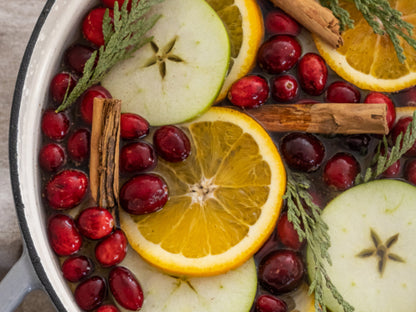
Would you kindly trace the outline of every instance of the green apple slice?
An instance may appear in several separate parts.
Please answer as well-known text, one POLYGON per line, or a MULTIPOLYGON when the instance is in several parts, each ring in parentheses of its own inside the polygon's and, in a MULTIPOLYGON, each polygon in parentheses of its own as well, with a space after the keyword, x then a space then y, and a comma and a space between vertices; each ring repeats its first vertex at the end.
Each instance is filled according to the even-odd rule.
POLYGON ((139 281, 142 287, 144 295, 144 301, 141 312, 241 312, 245 312, 249 311, 252 305, 256 294, 257 286, 257 279, 255 263, 253 259, 251 259, 240 267, 236 269, 220 275, 208 277, 177 277, 166 274, 146 262, 135 252, 131 249, 129 249, 126 256, 121 265, 129 268, 139 281))
POLYGON ((228 35, 223 23, 214 10, 203 0, 166 0, 152 8, 152 14, 158 14, 162 16, 148 34, 153 37, 152 42, 144 46, 135 53, 133 57, 118 64, 105 76, 102 85, 109 90, 113 97, 122 100, 122 111, 136 113, 147 119, 151 125, 175 124, 191 119, 206 111, 215 100, 223 84, 228 68, 230 57, 230 45, 228 35))
MULTIPOLYGON (((326 268, 329 276, 334 284, 345 300, 355 307, 356 312, 377 312, 406 311, 413 310, 416 305, 416 248, 414 248, 416 236, 416 187, 401 181, 393 180, 379 180, 354 187, 341 194, 328 204, 322 213, 322 217, 329 227, 329 234, 331 238, 331 245, 329 252, 333 265, 326 268)), ((324 301, 329 309, 334 312, 343 311, 327 288, 324 293, 324 301)), ((314 269, 313 260, 308 250, 307 259, 309 275, 313 277, 314 269)))

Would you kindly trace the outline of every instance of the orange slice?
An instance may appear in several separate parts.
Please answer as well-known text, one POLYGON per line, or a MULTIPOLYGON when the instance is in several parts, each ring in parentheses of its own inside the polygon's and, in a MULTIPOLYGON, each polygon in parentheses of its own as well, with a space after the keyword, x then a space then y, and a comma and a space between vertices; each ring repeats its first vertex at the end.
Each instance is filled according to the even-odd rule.
POLYGON ((243 113, 228 108, 214 107, 205 114, 193 122, 182 126, 192 140, 192 154, 182 163, 171 163, 160 160, 156 169, 168 184, 170 197, 164 208, 154 213, 140 216, 136 216, 120 211, 121 226, 128 238, 130 245, 146 260, 155 266, 176 275, 197 276, 208 276, 226 272, 243 264, 262 246, 272 232, 279 214, 286 183, 286 177, 283 163, 275 145, 268 134, 255 120, 243 113))
MULTIPOLYGON (((342 34, 344 45, 336 50, 316 36, 313 36, 317 48, 319 52, 329 65, 339 76, 361 88, 371 90, 383 92, 394 92, 411 86, 416 84, 416 51, 411 47, 405 41, 401 40, 401 46, 403 47, 406 60, 403 64, 399 62, 393 46, 388 35, 376 35, 361 14, 356 8, 353 1, 340 0, 340 5, 350 13, 351 17, 355 22, 355 27, 347 30, 342 34)), ((393 7, 403 13, 403 19, 411 24, 416 25, 416 6, 414 0, 398 0, 389 2, 393 7)), ((415 30, 412 37, 416 38, 415 30)))

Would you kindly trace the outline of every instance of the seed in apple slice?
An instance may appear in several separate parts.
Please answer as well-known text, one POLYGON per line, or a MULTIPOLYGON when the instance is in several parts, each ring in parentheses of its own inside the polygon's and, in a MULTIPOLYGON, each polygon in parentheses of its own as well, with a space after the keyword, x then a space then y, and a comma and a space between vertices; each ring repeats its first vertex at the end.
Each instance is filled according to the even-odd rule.
POLYGON ((133 273, 141 284, 143 291, 144 301, 140 312, 209 312, 213 311, 220 312, 248 312, 253 303, 257 288, 257 277, 255 264, 253 258, 238 268, 221 275, 206 277, 176 277, 165 273, 147 263, 133 250, 129 249, 125 258, 120 265, 125 266, 133 273))
POLYGON ((123 100, 122 112, 129 112, 138 114, 145 118, 154 126, 179 123, 193 118, 206 111, 215 100, 223 84, 229 63, 230 55, 230 45, 228 35, 223 23, 214 10, 203 0, 166 0, 152 8, 151 13, 161 15, 155 26, 149 31, 148 36, 153 36, 153 40, 134 53, 132 57, 118 64, 104 77, 102 84, 114 97, 123 100))
MULTIPOLYGON (((413 310, 416 305, 416 248, 414 248, 416 235, 416 188, 409 184, 395 180, 378 180, 351 188, 332 200, 322 213, 323 220, 328 224, 331 241, 331 246, 328 251, 332 261, 332 266, 326 265, 327 272, 332 281, 345 300, 355 307, 356 312, 384 312, 413 310)), ((329 290, 325 288, 324 295, 324 302, 332 312, 344 311, 332 296, 329 290)), ((314 262, 309 249, 307 253, 308 272, 310 277, 314 277, 314 262)))

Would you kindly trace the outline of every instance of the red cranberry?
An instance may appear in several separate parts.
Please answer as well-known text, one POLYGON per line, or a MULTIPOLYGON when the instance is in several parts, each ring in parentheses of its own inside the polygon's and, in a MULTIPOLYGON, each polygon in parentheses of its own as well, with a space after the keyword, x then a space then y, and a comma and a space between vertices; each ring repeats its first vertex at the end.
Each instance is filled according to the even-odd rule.
POLYGON ((103 238, 111 233, 114 227, 114 219, 111 213, 106 209, 99 207, 91 207, 86 209, 81 212, 77 219, 77 225, 81 234, 91 239, 97 240, 103 238))
POLYGON ((48 236, 50 244, 55 253, 60 256, 68 256, 73 254, 77 252, 80 248, 82 244, 82 238, 75 226, 73 219, 68 216, 62 214, 58 214, 53 216, 49 219, 48 226, 48 236))
POLYGON ((393 126, 396 118, 395 106, 393 102, 387 95, 377 92, 370 92, 366 97, 364 101, 364 103, 377 103, 386 104, 387 106, 387 111, 386 118, 389 129, 392 129, 393 126))
POLYGON ((126 268, 122 267, 115 267, 110 271, 109 276, 109 283, 110 289, 116 301, 124 308, 135 311, 141 308, 143 303, 143 292, 141 287, 139 283, 136 279, 134 275, 126 268))
POLYGON ((383 172, 383 177, 390 178, 395 178, 399 176, 400 172, 401 165, 400 163, 400 159, 399 159, 389 167, 383 172))
POLYGON ((65 162, 66 158, 65 157, 65 153, 63 149, 60 145, 53 143, 49 143, 42 147, 39 153, 39 163, 42 169, 49 172, 53 172, 62 167, 65 162))
POLYGON ((277 35, 269 39, 262 44, 258 52, 257 60, 260 67, 267 72, 271 74, 278 74, 288 70, 294 66, 297 62, 300 56, 302 51, 301 47, 299 43, 294 37, 283 35, 277 35))
POLYGON ((414 159, 407 162, 405 169, 405 176, 408 181, 413 184, 416 185, 416 160, 414 159))
POLYGON ((67 144, 67 151, 70 158, 76 163, 80 163, 89 158, 90 148, 90 132, 86 129, 79 129, 73 133, 68 139, 67 144))
POLYGON ((79 74, 82 74, 84 69, 85 64, 87 61, 91 56, 95 50, 92 48, 84 45, 78 44, 76 44, 71 46, 66 50, 65 55, 65 60, 69 67, 70 66, 72 70, 79 74))
POLYGON ((49 204, 53 209, 60 210, 72 208, 79 204, 82 200, 87 192, 88 184, 88 178, 83 172, 75 170, 64 170, 53 177, 47 184, 45 188, 45 196, 49 204))
POLYGON ((269 295, 262 295, 257 298, 256 303, 256 312, 288 312, 286 303, 282 300, 276 297, 269 295))
POLYGON ((283 137, 281 144, 281 151, 289 167, 301 171, 310 172, 318 169, 322 162, 325 155, 325 150, 324 146, 320 140, 312 134, 294 132, 283 137))
POLYGON ((325 62, 321 56, 317 54, 313 53, 307 53, 300 59, 298 67, 298 71, 299 81, 302 88, 308 94, 317 96, 324 92, 328 77, 328 70, 325 62))
POLYGON ((298 83, 295 77, 291 75, 284 75, 273 78, 271 83, 272 87, 272 96, 276 101, 285 102, 293 101, 297 97, 298 93, 298 83))
POLYGON ((286 246, 295 250, 300 250, 303 244, 304 243, 299 240, 299 238, 298 234, 293 225, 288 219, 287 213, 285 212, 283 213, 282 213, 277 224, 277 230, 278 236, 281 242, 286 246))
POLYGON ((96 312, 120 312, 118 308, 116 306, 112 305, 103 305, 99 307, 96 312))
POLYGON ((139 215, 153 212, 162 208, 166 203, 168 199, 168 188, 165 182, 158 176, 151 174, 144 174, 133 177, 122 186, 120 193, 120 203, 122 208, 129 213, 139 215))
POLYGON ((338 190, 345 190, 352 186, 353 186, 356 177, 360 171, 359 165, 356 159, 352 155, 345 153, 337 153, 330 159, 328 161, 325 166, 323 176, 324 180, 327 184, 327 185, 335 187, 338 190))
MULTIPOLYGON (((412 122, 413 118, 411 117, 402 117, 396 123, 391 131, 391 137, 394 144, 397 140, 397 139, 400 134, 404 135, 410 123, 412 122)), ((411 148, 405 153, 406 156, 411 157, 415 157, 416 155, 416 141, 411 148)))
POLYGON ((63 262, 62 266, 62 270, 64 278, 71 282, 78 282, 83 278, 89 275, 93 270, 93 268, 91 260, 84 256, 80 255, 78 256, 73 256, 68 258, 63 262))
POLYGON ((48 110, 43 113, 41 124, 41 128, 44 135, 53 140, 58 141, 62 140, 68 132, 69 126, 70 128, 70 123, 68 117, 63 112, 57 113, 52 110, 48 110))
POLYGON ((149 123, 145 119, 138 115, 130 113, 122 113, 120 120, 120 134, 121 138, 126 139, 124 140, 138 139, 145 137, 149 132, 149 123))
POLYGON ((280 11, 270 11, 266 16, 265 21, 265 25, 266 31, 272 34, 279 35, 287 35, 296 36, 300 33, 301 29, 300 25, 291 17, 285 13, 280 11))
POLYGON ((89 311, 98 308, 101 304, 105 298, 107 292, 105 280, 101 277, 97 276, 93 276, 79 284, 76 288, 74 294, 75 299, 79 307, 84 310, 89 311))
POLYGON ((80 99, 80 106, 81 116, 84 121, 88 124, 92 124, 93 110, 93 104, 94 98, 100 98, 105 99, 110 98, 112 97, 108 90, 101 86, 97 85, 86 90, 83 94, 80 99))
POLYGON ((356 103, 360 102, 361 95, 359 89, 352 85, 346 82, 341 81, 337 81, 330 84, 328 88, 325 95, 325 101, 331 103, 356 103))
POLYGON ((112 234, 101 241, 96 245, 95 251, 95 255, 97 260, 102 266, 107 267, 115 265, 120 263, 125 257, 127 250, 127 240, 124 234, 121 230, 115 230, 112 234))
POLYGON ((267 101, 269 94, 269 87, 266 79, 256 75, 250 75, 242 78, 233 83, 228 93, 228 98, 232 104, 244 108, 255 108, 260 106, 267 101))
POLYGON ((163 126, 157 129, 154 134, 153 139, 155 149, 159 156, 168 161, 173 162, 179 162, 185 160, 189 155, 191 151, 191 145, 189 140, 187 136, 184 131, 177 127, 168 125, 169 126, 163 126))
POLYGON ((102 28, 104 15, 107 9, 109 13, 111 19, 113 19, 114 14, 113 10, 104 8, 96 8, 91 10, 85 18, 83 22, 82 27, 83 34, 85 38, 93 43, 98 46, 104 45, 104 37, 102 28))
POLYGON ((142 142, 135 142, 123 146, 120 152, 120 170, 126 172, 138 172, 153 169, 156 165, 157 159, 156 155, 152 146, 146 143, 142 142))
MULTIPOLYGON (((118 2, 118 5, 120 9, 124 3, 125 0, 101 0, 104 6, 108 7, 109 8, 114 9, 115 3, 116 2, 118 2)), ((127 6, 127 9, 130 10, 131 6, 131 1, 129 0, 129 2, 127 6)))
POLYGON ((416 86, 409 88, 397 94, 397 103, 401 103, 402 106, 416 106, 416 86))
POLYGON ((276 294, 290 291, 297 287, 302 281, 304 273, 304 265, 299 255, 293 251, 287 250, 280 250, 272 253, 262 260, 259 266, 259 270, 258 274, 260 283, 269 291, 276 294))
POLYGON ((72 91, 76 84, 76 80, 75 79, 71 74, 62 72, 55 75, 51 82, 50 86, 50 90, 53 100, 57 102, 58 103, 62 103, 64 99, 65 95, 68 89, 68 93, 72 91))
POLYGON ((347 147, 352 150, 360 152, 360 154, 365 155, 368 151, 368 147, 371 139, 369 135, 365 134, 353 134, 355 135, 350 135, 346 136, 344 141, 347 147))

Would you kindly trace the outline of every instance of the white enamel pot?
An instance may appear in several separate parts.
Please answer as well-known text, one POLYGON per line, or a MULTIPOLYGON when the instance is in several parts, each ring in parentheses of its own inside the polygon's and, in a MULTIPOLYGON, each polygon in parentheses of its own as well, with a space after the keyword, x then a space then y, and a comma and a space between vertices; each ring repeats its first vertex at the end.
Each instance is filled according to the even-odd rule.
POLYGON ((9 154, 12 185, 17 214, 24 241, 24 251, 21 258, 2 281, 0 285, 0 303, 2 312, 13 311, 23 299, 27 292, 35 288, 43 288, 48 294, 59 311, 80 311, 75 302, 72 294, 63 279, 58 261, 48 243, 45 212, 42 204, 40 174, 38 166, 37 157, 41 141, 40 124, 42 110, 49 100, 48 90, 50 81, 59 68, 65 49, 74 41, 79 33, 81 22, 88 10, 99 2, 92 0, 48 0, 37 22, 24 55, 18 76, 15 90, 11 115, 9 146, 9 154))

